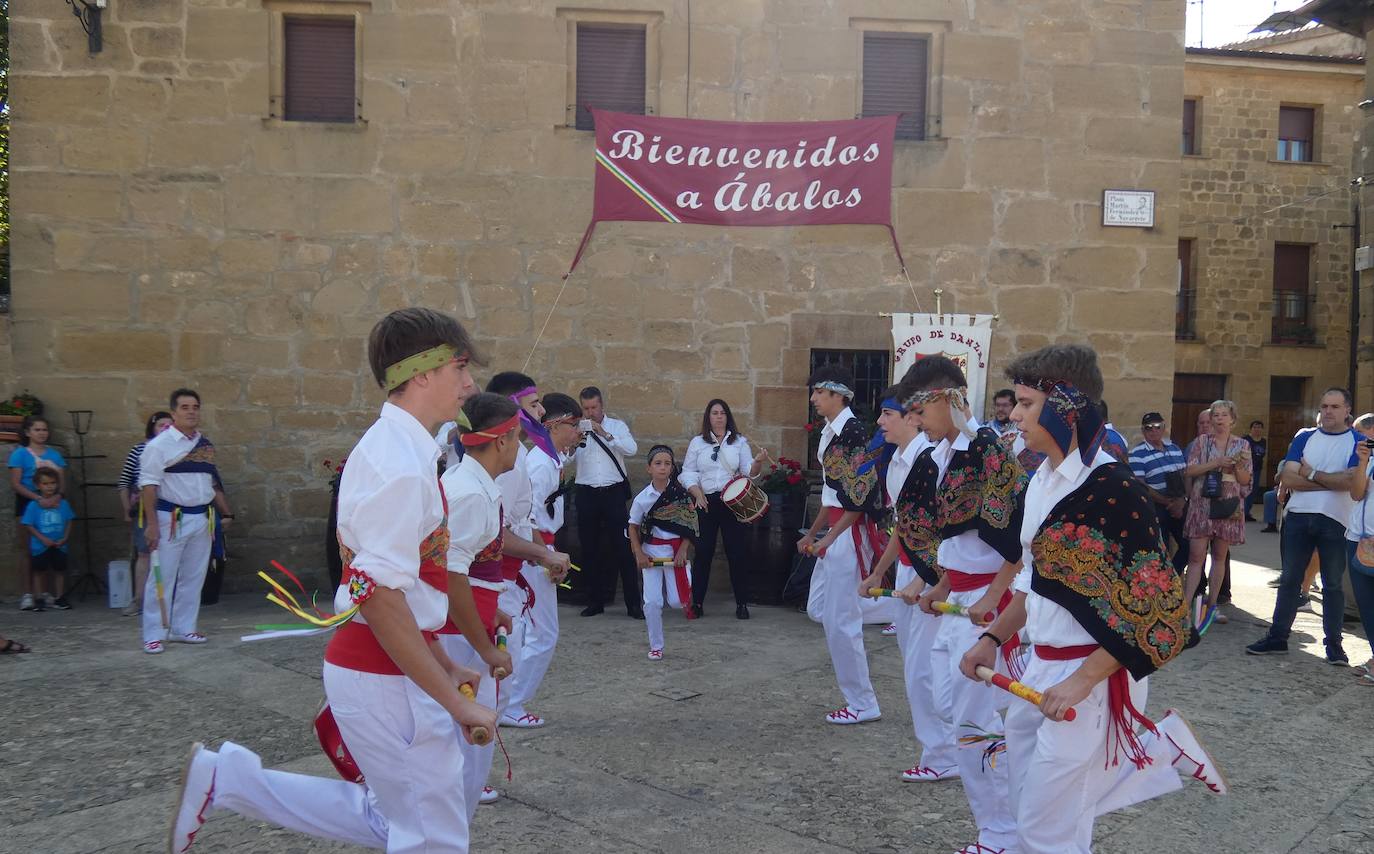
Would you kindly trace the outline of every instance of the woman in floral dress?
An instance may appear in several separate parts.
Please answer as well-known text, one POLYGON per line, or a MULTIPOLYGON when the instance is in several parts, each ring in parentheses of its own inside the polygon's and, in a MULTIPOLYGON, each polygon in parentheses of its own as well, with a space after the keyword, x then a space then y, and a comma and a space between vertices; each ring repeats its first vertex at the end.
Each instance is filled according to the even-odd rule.
POLYGON ((1219 399, 1210 406, 1212 434, 1199 437, 1190 450, 1185 476, 1191 478, 1190 502, 1185 521, 1184 532, 1190 543, 1190 554, 1185 586, 1185 599, 1191 603, 1200 585, 1204 562, 1210 549, 1213 571, 1218 576, 1209 583, 1205 615, 1198 625, 1205 627, 1216 612, 1218 595, 1226 572, 1228 551, 1231 545, 1245 543, 1245 533, 1243 509, 1244 498, 1251 486, 1252 470, 1249 446, 1244 438, 1231 434, 1238 417, 1234 402, 1219 399), (1203 493, 1210 472, 1220 472, 1220 491, 1214 496, 1204 498, 1203 493), (1222 519, 1212 518, 1215 504, 1234 505, 1233 512, 1222 519))

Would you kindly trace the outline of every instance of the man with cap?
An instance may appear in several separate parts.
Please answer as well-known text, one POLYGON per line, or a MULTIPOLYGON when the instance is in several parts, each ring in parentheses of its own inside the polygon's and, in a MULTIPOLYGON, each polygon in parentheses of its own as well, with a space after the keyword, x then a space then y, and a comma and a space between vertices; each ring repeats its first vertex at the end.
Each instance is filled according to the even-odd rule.
POLYGON ((1186 459, 1181 449, 1165 437, 1165 420, 1160 412, 1148 412, 1142 417, 1141 427, 1143 440, 1129 452, 1129 463, 1133 473, 1147 488, 1154 505, 1161 527, 1177 544, 1170 560, 1176 572, 1182 574, 1187 567, 1188 547, 1183 528, 1187 500, 1181 473, 1186 466, 1186 459))

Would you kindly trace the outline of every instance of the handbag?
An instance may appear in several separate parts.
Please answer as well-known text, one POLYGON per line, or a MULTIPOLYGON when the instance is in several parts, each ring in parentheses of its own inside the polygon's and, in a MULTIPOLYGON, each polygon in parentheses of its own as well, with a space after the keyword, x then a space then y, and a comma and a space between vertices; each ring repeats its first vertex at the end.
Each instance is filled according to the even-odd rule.
POLYGON ((1365 524, 1367 504, 1369 499, 1369 484, 1366 484, 1366 494, 1361 503, 1361 536, 1357 543, 1355 555, 1357 561, 1365 567, 1374 567, 1374 537, 1368 535, 1365 524))
POLYGON ((1228 520, 1236 514, 1240 506, 1240 497, 1223 497, 1223 487, 1222 474, 1218 469, 1205 473, 1201 496, 1209 500, 1208 515, 1210 520, 1228 520))

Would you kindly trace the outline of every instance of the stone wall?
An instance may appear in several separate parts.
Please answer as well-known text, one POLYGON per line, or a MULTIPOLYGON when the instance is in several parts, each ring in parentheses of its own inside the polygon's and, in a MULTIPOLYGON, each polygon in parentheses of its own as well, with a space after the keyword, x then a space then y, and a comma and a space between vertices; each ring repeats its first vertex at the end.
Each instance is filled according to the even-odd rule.
POLYGON ((1307 377, 1312 412, 1324 387, 1348 384, 1351 232, 1339 227, 1351 223, 1352 160, 1361 128, 1358 108, 1364 75, 1363 65, 1216 57, 1190 55, 1185 66, 1185 96, 1199 98, 1200 155, 1183 157, 1179 237, 1194 238, 1197 340, 1178 342, 1177 371, 1229 375, 1228 393, 1240 407, 1242 420, 1269 420, 1270 376, 1307 377), (1275 345, 1271 343, 1274 242, 1313 243, 1316 345, 1275 345), (1279 105, 1317 107, 1316 163, 1296 163, 1275 161, 1279 105))
POLYGON ((708 397, 725 396, 754 440, 799 457, 804 447, 805 379, 810 348, 890 347, 880 311, 934 309, 933 287, 944 287, 946 311, 1000 313, 991 357, 994 372, 1012 353, 1062 339, 1098 346, 1116 412, 1167 409, 1174 359, 1171 327, 1178 207, 1183 0, 1166 0, 696 0, 676 0, 603 0, 595 6, 656 19, 659 114, 735 120, 836 119, 858 113, 859 28, 876 20, 939 30, 938 139, 898 144, 893 215, 911 272, 908 286, 882 228, 725 229, 637 224, 603 224, 574 278, 561 282, 591 209, 592 134, 567 128, 567 22, 547 0, 487 4, 463 0, 319 0, 311 8, 362 9, 362 112, 366 122, 342 127, 270 120, 269 11, 257 0, 117 0, 106 13, 104 53, 90 57, 78 26, 63 5, 16 0, 12 14, 14 127, 13 362, 18 377, 54 407, 95 409, 97 451, 111 454, 102 480, 173 386, 197 386, 243 524, 234 535, 245 571, 271 556, 307 569, 318 566, 327 495, 322 461, 343 455, 381 401, 365 370, 364 333, 384 311, 417 303, 450 310, 475 327, 493 370, 520 367, 549 317, 529 368, 545 388, 571 390, 595 381, 643 440, 668 439, 683 447, 708 397), (1103 229, 1100 198, 1108 186, 1157 191, 1156 229, 1103 229))

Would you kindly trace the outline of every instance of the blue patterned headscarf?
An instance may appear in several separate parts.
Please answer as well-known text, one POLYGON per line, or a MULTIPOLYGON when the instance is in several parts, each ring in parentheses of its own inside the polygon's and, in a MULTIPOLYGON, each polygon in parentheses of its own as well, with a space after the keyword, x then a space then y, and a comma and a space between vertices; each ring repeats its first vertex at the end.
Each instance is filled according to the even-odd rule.
POLYGON ((1048 395, 1037 423, 1047 430, 1063 454, 1067 456, 1073 440, 1077 438, 1079 455, 1085 466, 1092 463, 1105 438, 1105 424, 1098 406, 1073 385, 1065 381, 1046 379, 1034 380, 1017 376, 1012 383, 1036 389, 1048 395))

